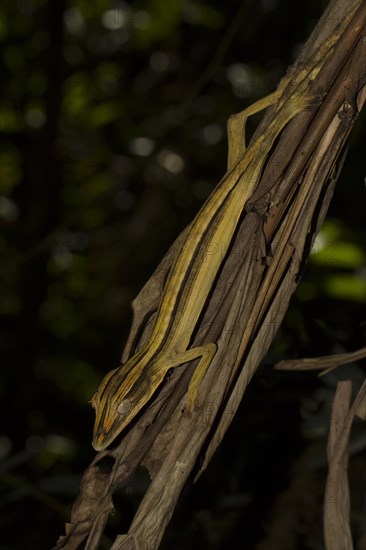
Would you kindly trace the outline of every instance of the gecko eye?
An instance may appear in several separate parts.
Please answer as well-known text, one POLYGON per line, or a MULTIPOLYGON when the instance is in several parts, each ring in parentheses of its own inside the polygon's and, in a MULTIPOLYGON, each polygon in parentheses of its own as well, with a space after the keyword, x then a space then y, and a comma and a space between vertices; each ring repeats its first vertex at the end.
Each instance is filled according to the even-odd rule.
POLYGON ((118 407, 117 409, 117 413, 121 415, 127 415, 131 412, 132 408, 132 404, 130 400, 128 399, 124 399, 118 407))

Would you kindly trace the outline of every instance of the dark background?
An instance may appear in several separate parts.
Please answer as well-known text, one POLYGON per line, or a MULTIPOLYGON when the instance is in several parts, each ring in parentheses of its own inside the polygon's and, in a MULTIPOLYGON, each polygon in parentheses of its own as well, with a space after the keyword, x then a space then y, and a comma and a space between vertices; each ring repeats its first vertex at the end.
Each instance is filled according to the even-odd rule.
MULTIPOLYGON (((3 0, 0 10, 3 73, 0 124, 2 133, 0 153, 1 345, 2 365, 1 375, 0 502, 1 549, 50 548, 64 529, 82 472, 95 454, 91 446, 93 412, 88 402, 104 374, 118 364, 131 320, 130 303, 169 247, 225 172, 227 117, 273 90, 328 4, 324 1, 144 0, 131 2, 103 0, 3 0)), ((325 450, 331 403, 337 378, 352 378, 356 390, 362 380, 362 362, 319 379, 315 374, 274 373, 271 366, 280 359, 350 351, 365 345, 366 261, 364 159, 365 117, 360 117, 352 136, 350 150, 328 216, 281 330, 209 469, 196 485, 187 487, 166 534, 163 548, 322 549, 322 501, 326 471, 325 450)), ((362 547, 366 481, 363 465, 366 443, 361 424, 354 429, 350 475, 353 511, 352 524, 357 549, 362 547)), ((111 540, 127 527, 147 483, 146 473, 140 472, 133 486, 116 497, 116 512, 109 522, 107 535, 111 540)), ((247 128, 252 132, 259 117, 253 117, 247 128)))

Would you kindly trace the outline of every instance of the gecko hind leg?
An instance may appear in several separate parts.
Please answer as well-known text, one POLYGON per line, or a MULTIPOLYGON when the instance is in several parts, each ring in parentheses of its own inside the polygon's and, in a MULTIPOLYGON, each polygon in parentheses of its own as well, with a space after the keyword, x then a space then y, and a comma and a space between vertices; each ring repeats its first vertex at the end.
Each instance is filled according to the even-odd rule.
POLYGON ((242 157, 245 152, 246 148, 245 132, 246 122, 249 117, 267 108, 277 102, 283 92, 284 85, 280 84, 279 88, 274 92, 257 101, 242 111, 230 116, 227 123, 228 145, 228 171, 232 170, 242 157))

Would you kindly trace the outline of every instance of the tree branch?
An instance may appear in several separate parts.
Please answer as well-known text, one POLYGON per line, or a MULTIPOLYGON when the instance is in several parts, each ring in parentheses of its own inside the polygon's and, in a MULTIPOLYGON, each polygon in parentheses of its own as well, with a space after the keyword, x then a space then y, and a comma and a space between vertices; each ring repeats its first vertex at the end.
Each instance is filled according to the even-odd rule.
MULTIPOLYGON (((99 452, 84 475, 80 494, 73 507, 71 521, 66 528, 66 536, 60 537, 56 548, 75 549, 88 536, 86 548, 96 548, 108 515, 113 506, 112 494, 130 481, 141 463, 148 469, 151 481, 127 533, 117 537, 112 550, 158 548, 185 483, 194 474, 196 479, 206 467, 231 422, 249 382, 267 351, 286 312, 290 298, 297 286, 304 263, 325 216, 345 155, 345 148, 352 128, 364 100, 366 3, 359 1, 337 1, 331 3, 290 72, 290 83, 277 110, 304 76, 303 70, 316 56, 327 59, 324 68, 314 82, 309 81, 320 101, 291 121, 282 133, 266 162, 265 170, 249 203, 234 240, 225 256, 220 274, 194 338, 193 346, 216 341, 218 350, 201 385, 199 407, 189 415, 184 412, 185 395, 195 364, 188 364, 174 371, 159 393, 142 412, 115 449, 99 452), (114 460, 110 473, 103 473, 98 465, 106 456, 114 460)), ((124 361, 139 348, 149 334, 168 270, 184 238, 184 231, 133 303, 134 315, 129 341, 123 356, 124 361)), ((276 115, 274 107, 266 115, 257 132, 263 132, 276 115)), ((210 253, 223 253, 221 246, 230 243, 214 243, 218 247, 210 253)))

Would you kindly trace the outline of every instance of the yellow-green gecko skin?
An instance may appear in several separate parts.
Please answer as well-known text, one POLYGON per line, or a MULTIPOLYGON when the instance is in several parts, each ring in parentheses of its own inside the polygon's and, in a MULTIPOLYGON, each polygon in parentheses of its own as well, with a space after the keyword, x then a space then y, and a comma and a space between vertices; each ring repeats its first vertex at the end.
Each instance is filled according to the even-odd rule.
POLYGON ((246 203, 257 186, 265 161, 276 139, 290 120, 310 105, 316 97, 309 84, 317 75, 324 61, 324 57, 318 60, 314 58, 312 66, 302 69, 300 81, 288 96, 283 92, 291 79, 290 75, 284 78, 278 90, 273 94, 256 103, 241 113, 230 117, 228 124, 229 149, 228 160, 228 171, 195 217, 185 240, 172 265, 162 295, 152 330, 144 346, 124 364, 106 375, 91 402, 96 414, 93 443, 94 448, 99 451, 108 447, 148 401, 163 382, 168 370, 200 357, 189 384, 186 408, 191 409, 196 402, 200 384, 216 352, 216 343, 207 343, 199 347, 190 347, 191 338, 223 260, 220 254, 205 256, 210 243, 230 243, 246 203), (279 99, 282 104, 263 133, 245 150, 244 128, 247 117, 267 107, 279 99))

